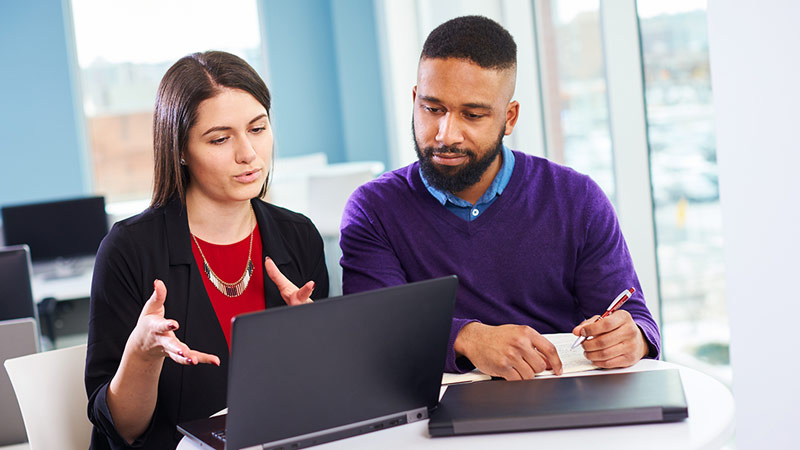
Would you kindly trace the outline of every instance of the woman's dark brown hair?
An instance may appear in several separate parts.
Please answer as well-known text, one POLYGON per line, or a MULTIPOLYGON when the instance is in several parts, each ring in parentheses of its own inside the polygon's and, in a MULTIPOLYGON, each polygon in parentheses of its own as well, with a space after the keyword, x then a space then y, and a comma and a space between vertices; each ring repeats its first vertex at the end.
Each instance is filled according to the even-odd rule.
MULTIPOLYGON (((229 53, 218 51, 199 52, 183 57, 170 67, 162 79, 158 89, 153 121, 154 143, 154 189, 150 207, 161 207, 176 196, 185 204, 185 193, 189 178, 189 174, 185 166, 180 165, 181 156, 186 149, 190 129, 195 123, 200 103, 218 94, 221 89, 228 88, 238 89, 249 93, 264 106, 269 116, 271 101, 270 92, 263 81, 254 69, 242 59, 229 53)), ((266 194, 267 184, 266 180, 258 197, 266 194)))

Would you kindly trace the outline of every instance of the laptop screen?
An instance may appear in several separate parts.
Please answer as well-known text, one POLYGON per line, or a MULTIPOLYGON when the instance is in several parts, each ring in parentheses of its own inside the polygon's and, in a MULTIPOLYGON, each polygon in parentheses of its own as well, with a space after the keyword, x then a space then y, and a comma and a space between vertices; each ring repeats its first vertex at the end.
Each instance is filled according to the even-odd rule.
POLYGON ((6 245, 26 244, 30 247, 31 257, 34 262, 94 255, 108 229, 104 198, 100 197, 83 198, 42 203, 8 206, 2 207, 3 232, 6 245))
POLYGON ((240 448, 337 428, 367 420, 421 408, 431 408, 437 405, 457 286, 455 276, 320 301, 313 304, 274 309, 237 317, 234 321, 229 377, 227 430, 228 448, 240 448))
POLYGON ((31 266, 27 248, 23 246, 14 246, 12 247, 0 247, 0 320, 18 319, 27 317, 36 318, 30 274, 31 266))

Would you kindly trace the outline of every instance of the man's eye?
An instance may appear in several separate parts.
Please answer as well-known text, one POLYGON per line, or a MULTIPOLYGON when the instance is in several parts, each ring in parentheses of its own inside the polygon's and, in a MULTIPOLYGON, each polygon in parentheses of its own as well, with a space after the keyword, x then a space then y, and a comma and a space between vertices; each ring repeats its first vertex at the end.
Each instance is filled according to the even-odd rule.
POLYGON ((465 115, 470 119, 479 119, 481 118, 485 116, 482 114, 469 113, 465 115))
POLYGON ((423 105, 423 108, 427 111, 432 113, 436 113, 440 112, 440 110, 439 108, 423 105))
POLYGON ((251 130, 252 133, 256 134, 260 133, 264 131, 266 127, 262 126, 258 127, 256 127, 252 129, 251 130))

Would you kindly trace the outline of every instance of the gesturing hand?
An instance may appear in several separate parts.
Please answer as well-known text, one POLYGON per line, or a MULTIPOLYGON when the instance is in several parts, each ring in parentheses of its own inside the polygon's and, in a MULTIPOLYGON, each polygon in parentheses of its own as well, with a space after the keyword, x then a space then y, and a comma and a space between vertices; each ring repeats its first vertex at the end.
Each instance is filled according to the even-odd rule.
POLYGON ((472 322, 464 326, 457 336, 454 348, 457 352, 465 356, 481 371, 489 375, 502 377, 508 380, 532 379, 538 373, 550 367, 557 374, 561 374, 562 364, 555 347, 552 343, 530 327, 521 325, 510 325, 490 326, 476 322, 472 322))
POLYGON ((313 291, 315 284, 313 280, 309 281, 299 289, 288 279, 282 274, 271 258, 265 257, 265 269, 269 277, 277 286, 282 297, 286 304, 291 306, 313 302, 310 297, 313 291))
POLYGON ((135 353, 146 359, 157 359, 167 356, 178 364, 195 365, 199 363, 208 363, 220 366, 220 361, 217 356, 196 351, 191 349, 176 337, 174 331, 178 329, 179 325, 177 321, 165 318, 165 303, 167 292, 165 285, 161 280, 154 280, 154 293, 145 304, 141 312, 136 325, 127 343, 135 353))
POLYGON ((645 356, 649 349, 643 334, 627 311, 620 309, 601 320, 597 321, 598 316, 591 317, 574 328, 573 333, 578 336, 582 335, 593 338, 584 341, 582 345, 586 356, 594 365, 604 368, 614 368, 627 367, 633 365, 645 356))

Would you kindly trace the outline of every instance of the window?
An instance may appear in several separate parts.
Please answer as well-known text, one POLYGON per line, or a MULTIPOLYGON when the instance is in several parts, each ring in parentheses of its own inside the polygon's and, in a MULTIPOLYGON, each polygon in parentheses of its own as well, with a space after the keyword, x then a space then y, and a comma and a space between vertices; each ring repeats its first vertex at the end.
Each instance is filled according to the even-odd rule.
POLYGON ((208 0, 178 0, 166 1, 146 0, 110 2, 99 0, 72 0, 78 58, 81 74, 84 112, 87 118, 89 143, 93 165, 94 192, 105 196, 110 202, 150 198, 153 183, 152 116, 158 83, 165 72, 177 59, 190 53, 212 49, 229 51, 242 57, 263 74, 264 61, 262 57, 256 0, 237 0, 221 3, 208 0))
POLYGON ((725 295, 722 226, 718 190, 713 108, 709 68, 706 22, 706 2, 702 0, 671 2, 639 0, 637 4, 640 23, 651 168, 659 274, 661 293, 662 331, 666 358, 684 364, 698 366, 730 382, 728 354, 729 333, 725 295))
POLYGON ((536 3, 540 40, 540 66, 543 103, 549 159, 569 166, 592 177, 613 201, 614 195, 613 157, 609 130, 607 92, 602 42, 599 0, 545 0, 536 3))

